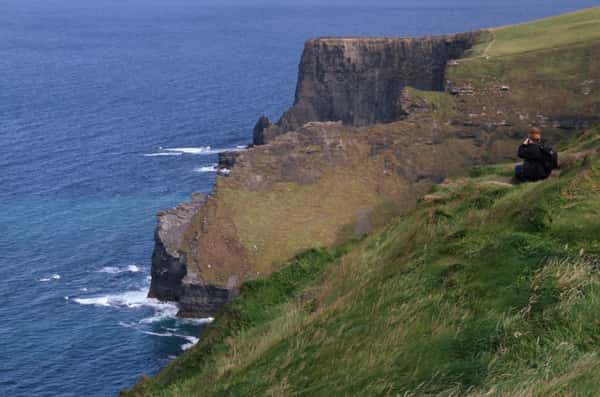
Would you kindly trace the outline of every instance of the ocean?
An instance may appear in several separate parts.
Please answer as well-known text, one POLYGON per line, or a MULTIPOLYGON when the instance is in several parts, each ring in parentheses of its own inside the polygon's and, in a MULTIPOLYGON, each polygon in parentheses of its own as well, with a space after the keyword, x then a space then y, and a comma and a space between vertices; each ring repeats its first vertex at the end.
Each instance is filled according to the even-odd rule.
POLYGON ((72 0, 1 0, 0 21, 0 396, 114 396, 120 389, 132 386, 140 376, 153 374, 197 340, 208 320, 176 320, 176 306, 147 299, 156 212, 186 200, 192 191, 209 192, 215 177, 213 168, 217 152, 250 144, 252 127, 262 113, 276 119, 291 103, 304 39, 321 36, 403 36, 441 34, 529 20, 598 4, 595 0, 512 0, 330 1, 72 0))

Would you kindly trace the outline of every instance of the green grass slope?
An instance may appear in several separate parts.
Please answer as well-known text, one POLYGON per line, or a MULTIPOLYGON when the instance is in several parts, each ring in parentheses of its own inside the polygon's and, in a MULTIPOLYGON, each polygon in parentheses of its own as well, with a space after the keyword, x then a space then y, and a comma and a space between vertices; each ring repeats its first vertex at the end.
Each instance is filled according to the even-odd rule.
POLYGON ((470 176, 441 184, 423 199, 415 211, 392 222, 386 229, 361 241, 351 242, 335 250, 314 250, 303 254, 269 278, 247 284, 240 298, 228 307, 207 330, 200 343, 172 363, 155 378, 145 379, 123 396, 342 396, 346 395, 459 396, 600 396, 600 127, 578 135, 561 148, 562 166, 560 173, 543 182, 513 186, 507 183, 512 164, 474 168, 470 176))
MULTIPOLYGON (((460 97, 463 111, 488 117, 497 112, 501 120, 508 120, 512 123, 544 123, 549 120, 581 119, 593 119, 600 111, 600 7, 518 25, 513 25, 485 31, 480 41, 467 58, 459 60, 457 64, 449 68, 447 77, 455 86, 468 86, 474 89, 476 95, 460 97), (503 94, 493 87, 510 86, 510 91, 503 94)), ((553 127, 550 121, 548 128, 553 127)))
POLYGON ((489 47, 487 55, 492 56, 499 56, 564 46, 575 46, 579 44, 600 40, 600 7, 589 9, 522 24, 503 27, 492 30, 494 42, 489 47))

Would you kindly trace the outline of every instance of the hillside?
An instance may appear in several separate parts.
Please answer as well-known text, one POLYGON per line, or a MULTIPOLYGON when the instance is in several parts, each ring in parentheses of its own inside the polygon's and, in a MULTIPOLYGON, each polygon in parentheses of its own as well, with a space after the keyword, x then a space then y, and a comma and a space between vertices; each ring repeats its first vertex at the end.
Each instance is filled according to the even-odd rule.
POLYGON ((415 211, 394 221, 382 231, 360 241, 352 241, 334 250, 309 250, 270 277, 246 284, 240 298, 231 303, 208 329, 199 344, 172 363, 154 379, 147 379, 126 395, 202 396, 221 395, 476 395, 599 395, 600 356, 598 357, 600 294, 600 127, 576 136, 562 153, 562 171, 547 181, 514 186, 506 182, 511 172, 511 164, 473 168, 470 177, 448 180, 422 199, 415 211))
MULTIPOLYGON (((144 379, 124 396, 253 395, 525 395, 599 395, 600 383, 595 380, 600 364, 597 356, 600 246, 600 128, 589 128, 600 116, 600 37, 600 8, 545 20, 479 32, 473 47, 460 59, 447 61, 445 90, 426 91, 404 86, 398 99, 405 115, 396 122, 363 126, 327 122, 309 123, 286 133, 265 122, 269 139, 265 144, 223 159, 233 169, 228 177, 218 177, 214 192, 186 222, 170 257, 152 268, 171 284, 164 292, 181 294, 179 303, 184 315, 199 315, 213 295, 242 294, 223 308, 197 344, 153 378, 144 379), (539 125, 551 142, 565 141, 561 148, 562 170, 546 182, 513 186, 509 182, 517 147, 530 125, 539 125), (181 289, 173 279, 174 270, 184 275, 181 289)), ((327 54, 335 54, 335 70, 350 70, 337 62, 355 62, 337 53, 349 49, 370 58, 370 40, 308 41, 307 46, 327 47, 327 54)), ((304 82, 306 88, 332 80, 304 82)))

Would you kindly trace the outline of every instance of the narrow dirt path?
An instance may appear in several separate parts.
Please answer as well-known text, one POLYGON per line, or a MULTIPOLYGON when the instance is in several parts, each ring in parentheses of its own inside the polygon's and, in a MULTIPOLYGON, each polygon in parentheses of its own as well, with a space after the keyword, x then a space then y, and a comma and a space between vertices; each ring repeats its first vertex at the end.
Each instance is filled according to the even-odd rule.
POLYGON ((493 37, 492 41, 487 45, 482 54, 482 57, 486 58, 490 56, 488 54, 489 52, 489 51, 495 43, 496 41, 496 36, 494 31, 490 31, 493 37))

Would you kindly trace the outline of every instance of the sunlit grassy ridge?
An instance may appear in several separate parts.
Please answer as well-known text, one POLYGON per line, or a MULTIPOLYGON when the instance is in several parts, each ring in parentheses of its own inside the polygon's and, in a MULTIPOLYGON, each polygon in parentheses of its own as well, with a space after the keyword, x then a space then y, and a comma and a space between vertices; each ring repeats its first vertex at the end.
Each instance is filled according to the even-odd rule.
POLYGON ((448 79, 459 85, 470 85, 477 91, 498 85, 510 86, 510 94, 503 99, 494 98, 486 102, 484 98, 468 99, 468 108, 477 113, 478 106, 491 106, 501 103, 507 115, 518 113, 527 115, 539 112, 556 117, 577 117, 597 113, 597 107, 600 102, 600 90, 594 85, 600 80, 600 7, 527 23, 483 31, 479 42, 468 57, 459 61, 459 65, 448 69, 448 79))
POLYGON ((513 25, 492 30, 494 42, 489 49, 487 55, 492 56, 500 56, 557 47, 572 46, 593 41, 600 40, 600 7, 589 9, 524 24, 513 25))
POLYGON ((575 137, 564 154, 564 165, 560 175, 543 182, 513 186, 506 183, 511 165, 488 166, 474 169, 469 178, 456 179, 438 186, 411 214, 398 219, 378 234, 334 251, 309 251, 269 278, 248 284, 243 294, 209 328, 199 345, 187 352, 153 379, 142 381, 131 395, 187 396, 332 395, 499 395, 511 396, 600 395, 600 227, 600 128, 575 137))

